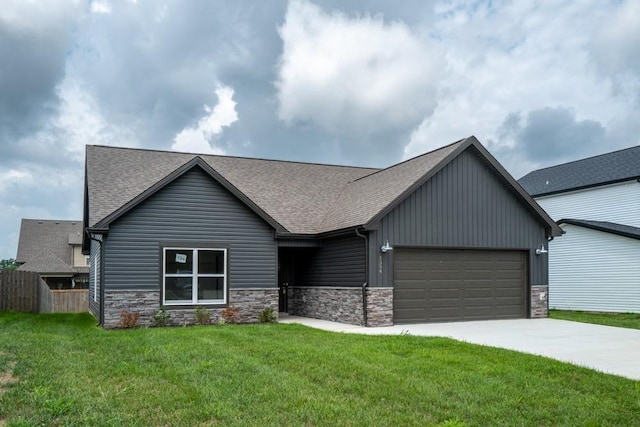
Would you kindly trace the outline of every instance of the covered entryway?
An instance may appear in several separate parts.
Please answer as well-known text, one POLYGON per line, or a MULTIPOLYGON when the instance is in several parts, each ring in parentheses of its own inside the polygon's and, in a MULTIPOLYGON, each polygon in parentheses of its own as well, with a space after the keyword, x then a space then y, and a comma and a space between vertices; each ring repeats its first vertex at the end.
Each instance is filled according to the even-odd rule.
POLYGON ((399 324, 472 320, 509 319, 525 317, 526 273, 526 251, 427 249, 397 249, 394 253, 394 299, 393 303, 394 323, 399 324))

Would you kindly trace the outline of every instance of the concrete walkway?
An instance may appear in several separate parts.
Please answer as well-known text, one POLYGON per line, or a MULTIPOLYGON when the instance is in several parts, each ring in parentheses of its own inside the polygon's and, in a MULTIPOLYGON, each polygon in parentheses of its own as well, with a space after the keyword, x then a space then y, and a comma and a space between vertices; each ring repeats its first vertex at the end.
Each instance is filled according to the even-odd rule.
POLYGON ((471 343, 509 349, 521 352, 539 355, 640 381, 640 330, 629 329, 551 319, 525 319, 406 325, 384 327, 364 327, 294 316, 285 316, 280 319, 280 323, 296 323, 315 328, 337 332, 377 335, 394 335, 405 333, 417 336, 434 336, 447 337, 471 343))

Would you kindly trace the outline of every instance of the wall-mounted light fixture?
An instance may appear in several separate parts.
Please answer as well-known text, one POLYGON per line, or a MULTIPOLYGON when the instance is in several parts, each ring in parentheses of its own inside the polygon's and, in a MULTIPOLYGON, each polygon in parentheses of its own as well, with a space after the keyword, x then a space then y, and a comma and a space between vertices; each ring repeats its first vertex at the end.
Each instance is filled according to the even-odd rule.
POLYGON ((549 250, 545 249, 544 244, 541 244, 539 248, 536 249, 536 255, 539 255, 548 253, 548 251, 549 250))
POLYGON ((388 239, 386 242, 380 249, 382 253, 385 253, 393 250, 393 247, 389 245, 388 239))

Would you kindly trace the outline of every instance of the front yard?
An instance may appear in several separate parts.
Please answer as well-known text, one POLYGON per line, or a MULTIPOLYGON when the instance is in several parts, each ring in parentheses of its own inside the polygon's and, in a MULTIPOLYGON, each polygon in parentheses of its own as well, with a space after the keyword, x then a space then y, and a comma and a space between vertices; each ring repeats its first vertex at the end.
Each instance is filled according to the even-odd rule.
POLYGON ((95 326, 95 320, 88 315, 32 315, 0 312, 0 425, 260 425, 421 425, 465 426, 490 425, 637 425, 640 408, 640 382, 629 380, 530 355, 462 343, 447 339, 406 336, 361 336, 324 332, 296 325, 239 325, 104 331, 95 326))

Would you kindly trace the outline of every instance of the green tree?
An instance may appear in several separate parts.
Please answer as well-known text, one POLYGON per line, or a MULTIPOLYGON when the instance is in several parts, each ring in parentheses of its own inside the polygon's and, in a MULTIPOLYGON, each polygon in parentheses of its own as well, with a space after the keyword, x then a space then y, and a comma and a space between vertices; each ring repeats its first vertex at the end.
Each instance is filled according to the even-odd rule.
POLYGON ((17 265, 15 259, 11 258, 8 259, 4 259, 0 260, 0 270, 6 269, 7 270, 13 270, 18 268, 18 263, 17 265))

